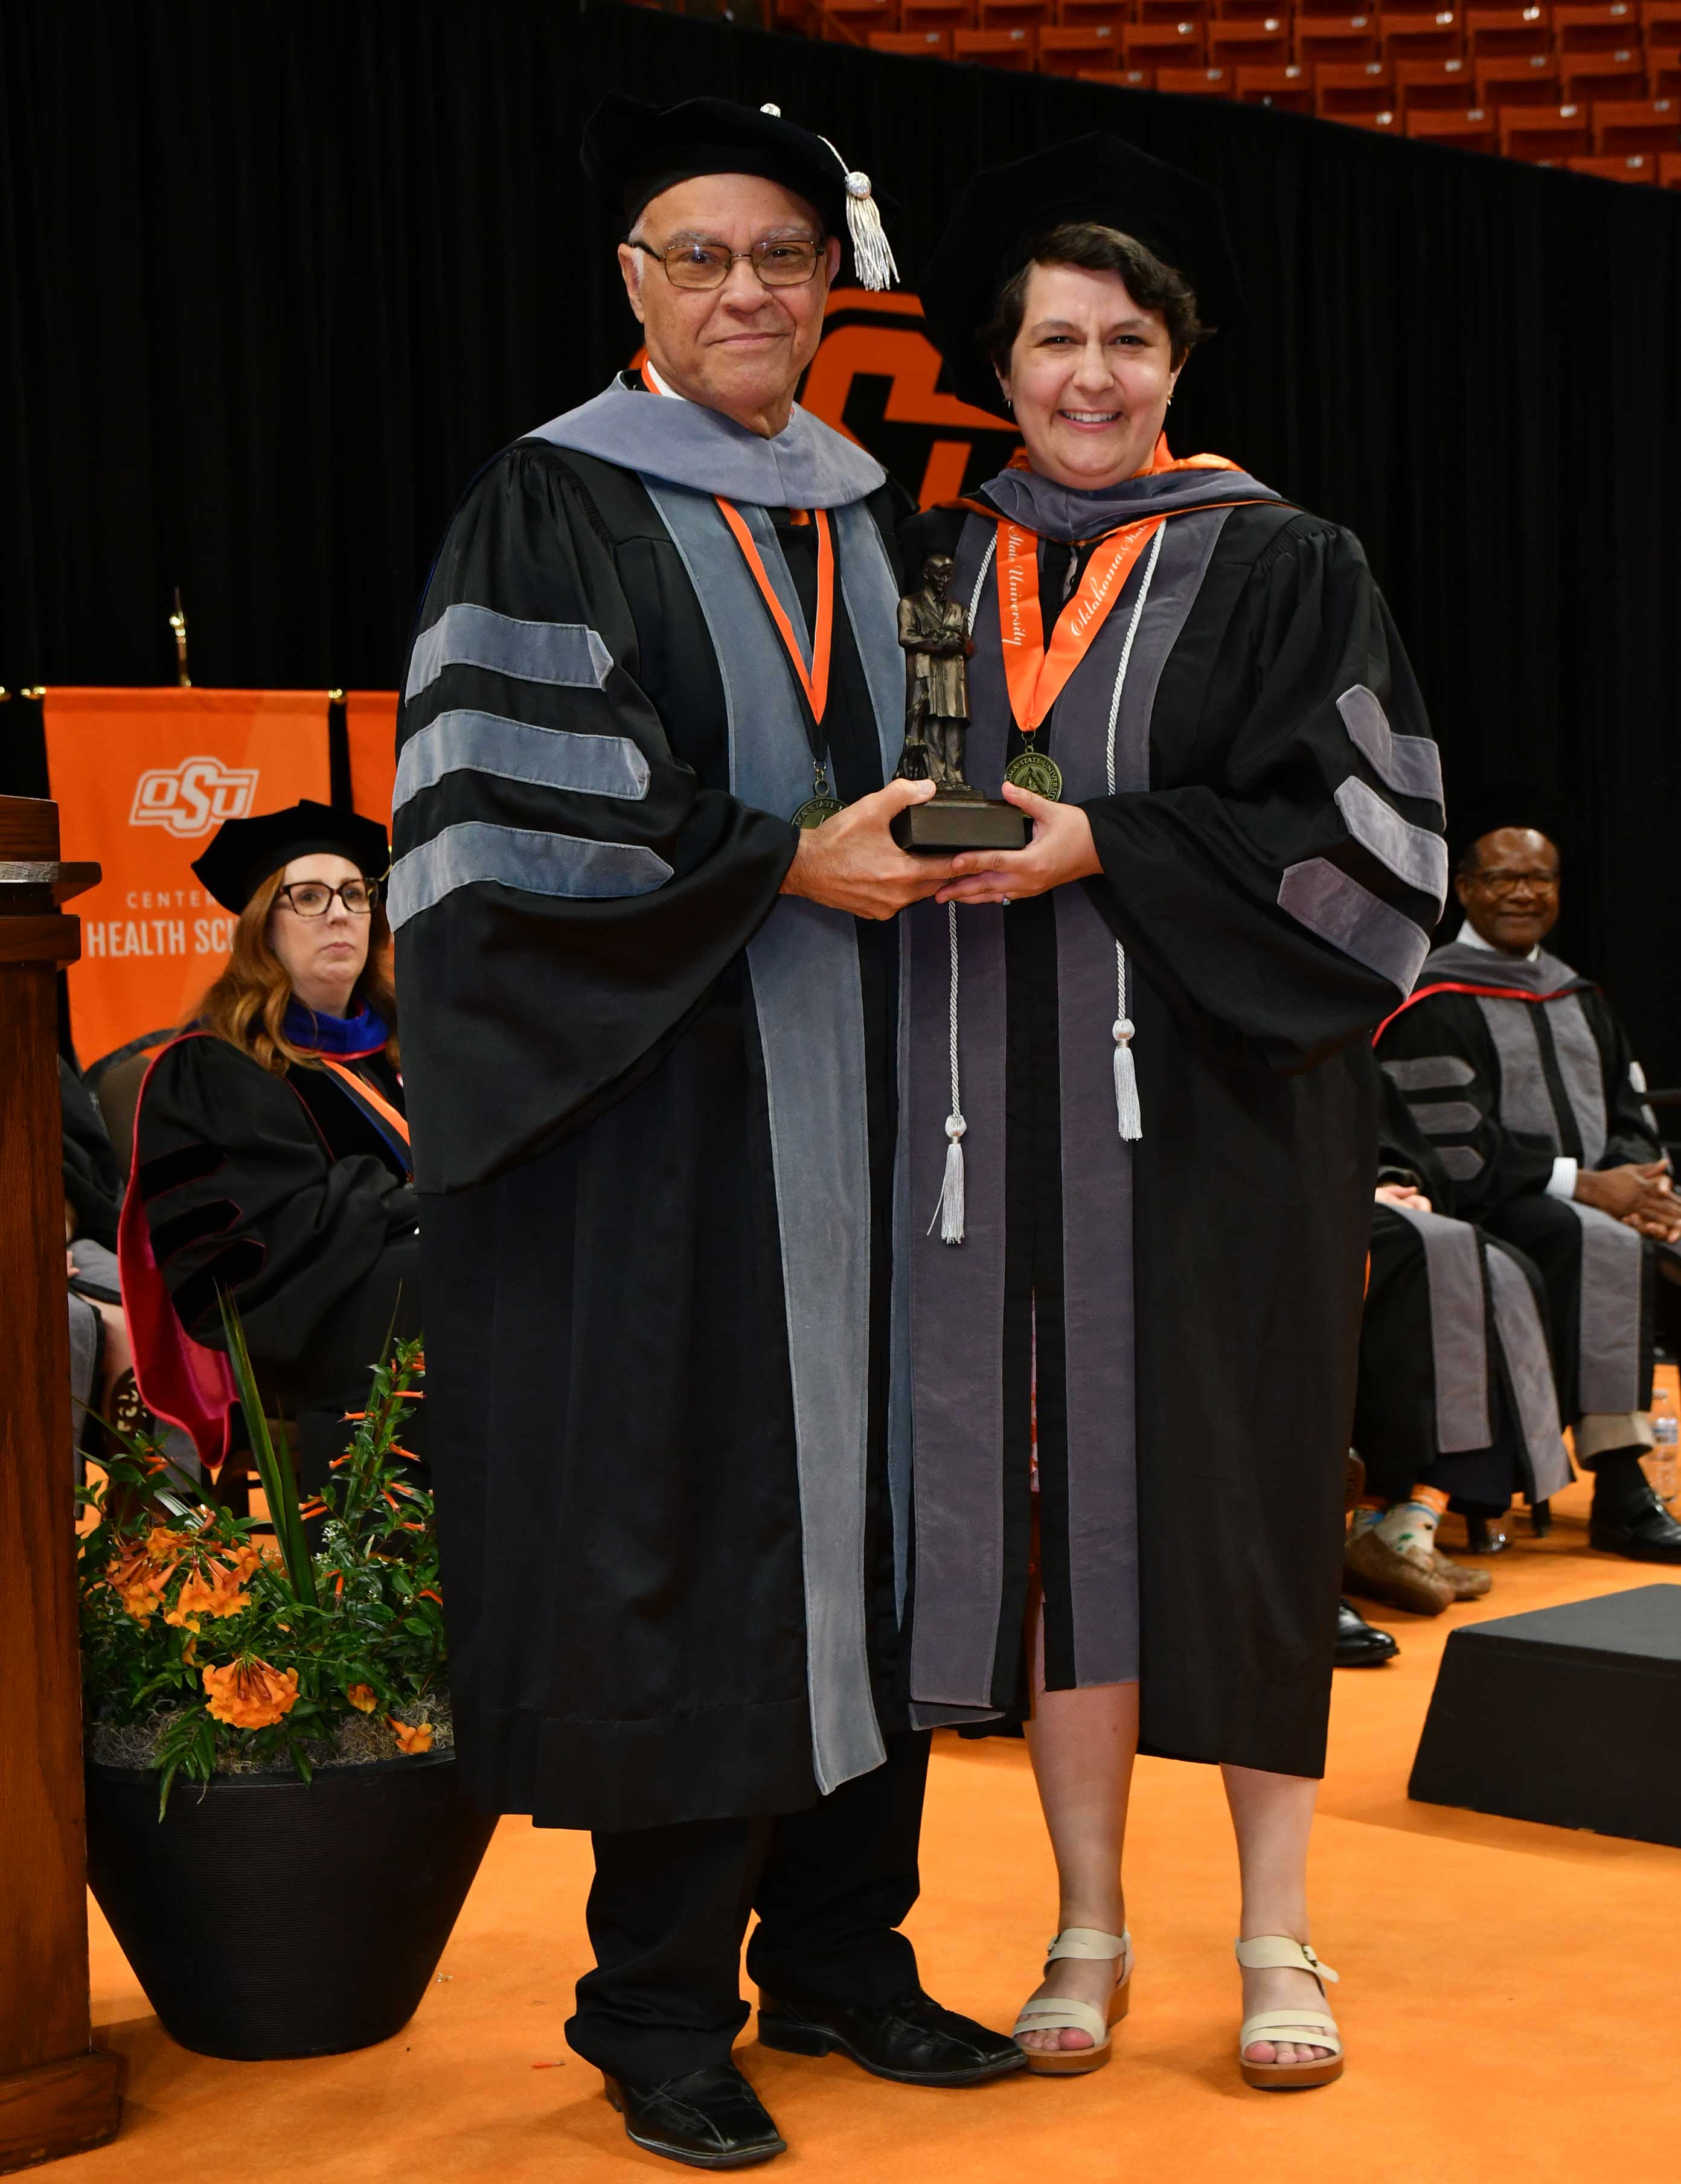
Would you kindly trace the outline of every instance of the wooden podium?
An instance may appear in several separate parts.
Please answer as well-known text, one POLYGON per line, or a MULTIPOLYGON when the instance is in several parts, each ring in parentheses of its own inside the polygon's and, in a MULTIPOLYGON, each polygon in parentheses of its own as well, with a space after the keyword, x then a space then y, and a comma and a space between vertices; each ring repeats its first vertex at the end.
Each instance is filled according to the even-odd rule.
POLYGON ((114 2136, 120 2114, 119 2059, 91 2047, 78 1637, 73 1567, 74 1521, 55 994, 56 968, 80 954, 80 922, 58 906, 97 881, 98 866, 60 864, 57 806, 50 801, 0 797, 0 2172, 97 2146, 114 2136))

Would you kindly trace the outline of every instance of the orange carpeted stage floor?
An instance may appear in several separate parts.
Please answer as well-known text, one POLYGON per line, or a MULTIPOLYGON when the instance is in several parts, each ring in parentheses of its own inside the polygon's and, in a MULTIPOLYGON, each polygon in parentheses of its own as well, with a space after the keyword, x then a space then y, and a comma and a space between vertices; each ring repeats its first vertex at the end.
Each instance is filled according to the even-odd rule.
MULTIPOLYGON (((749 2028, 738 2053, 792 2144, 776 2172, 820 2180, 1104 2184, 1135 2176, 1183 2184, 1425 2184, 1456 2176, 1489 2184, 1600 2176, 1626 2184, 1673 2178, 1681 2140, 1676 1933, 1681 1852, 1409 1803, 1405 1786, 1444 1641, 1456 1623, 1615 1591, 1666 1574, 1589 1553, 1583 1488, 1559 1499, 1554 1536, 1500 1557, 1490 1600, 1430 1622, 1387 1615, 1404 1652, 1388 1669, 1339 1673, 1314 1864, 1315 1944, 1344 1975, 1333 1999, 1351 2054, 1344 2081, 1328 2090, 1278 2096, 1245 2090, 1236 2075, 1235 1864, 1213 1770, 1144 1761, 1135 1791, 1129 1867, 1130 1921, 1140 1951, 1135 2003, 1109 2069, 1087 2080, 1027 2080, 946 2094, 879 2084, 835 2057, 816 2063, 760 2052, 749 2028)), ((114 2145, 56 2166, 65 2184, 178 2184, 181 2178, 310 2179, 313 2184, 539 2184, 678 2174, 632 2147, 560 2032, 584 1953, 585 1838, 504 1823, 421 2011, 399 2039, 365 2052, 313 2062, 235 2065, 188 2054, 164 2038, 97 1912, 92 1958, 96 2036, 130 2059, 125 2122, 114 2145)), ((1021 1744, 938 1741, 925 1833, 925 1894, 910 1925, 932 1991, 1001 2026, 1030 1990, 1055 1913, 1051 1867, 1021 1744)), ((285 1918, 253 1879, 252 1925, 285 1918)))

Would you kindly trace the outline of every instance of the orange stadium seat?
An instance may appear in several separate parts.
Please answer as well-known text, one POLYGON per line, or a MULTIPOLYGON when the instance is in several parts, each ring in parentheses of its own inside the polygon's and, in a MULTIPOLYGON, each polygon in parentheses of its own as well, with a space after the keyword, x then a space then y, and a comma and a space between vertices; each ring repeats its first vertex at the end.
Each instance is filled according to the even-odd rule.
POLYGON ((1155 84, 1154 72, 1149 70, 1084 70, 1078 71, 1078 81, 1130 90, 1152 90, 1155 84))
POLYGON ((919 57, 949 59, 951 53, 949 31, 929 31, 920 32, 871 32, 868 39, 871 50, 905 57, 919 57))
POLYGON ((1560 55, 1619 50, 1641 42, 1638 0, 1599 0, 1599 5, 1556 5, 1553 14, 1554 36, 1560 55))
POLYGON ((891 33, 899 27, 899 0, 821 0, 821 5, 811 8, 811 18, 821 37, 845 41, 849 31, 861 43, 871 31, 891 33))
POLYGON ((1654 185, 1657 182, 1657 158, 1653 154, 1572 156, 1566 163, 1570 171, 1596 176, 1606 180, 1654 185))
POLYGON ((1065 29, 1086 29, 1101 25, 1112 31, 1117 41, 1122 25, 1132 19, 1130 5, 1122 4, 1122 0, 1058 0, 1056 26, 1065 29))
POLYGON ((1378 58, 1377 15, 1362 14, 1339 16, 1297 14, 1294 19, 1295 63, 1308 68, 1319 64, 1349 63, 1378 58))
POLYGON ((1359 127, 1377 132, 1397 136, 1404 133, 1402 117, 1397 110, 1390 109, 1374 114, 1351 114, 1338 117, 1343 125, 1359 127))
POLYGON ((1380 57, 1388 63, 1456 58, 1461 54, 1463 43, 1460 19, 1451 9, 1431 13, 1383 12, 1378 16, 1380 57))
POLYGON ((1289 10, 1289 0, 1214 0, 1213 18, 1216 21, 1228 22, 1263 20, 1281 15, 1288 16, 1289 10))
POLYGON ((1033 31, 1022 30, 992 31, 960 31, 953 35, 953 58, 960 64, 974 64, 1031 73, 1035 64, 1035 38, 1033 31))
POLYGON ((1638 97, 1645 88, 1647 70, 1643 52, 1561 56, 1561 72, 1564 103, 1591 104, 1638 97))
POLYGON ((1558 64, 1551 53, 1539 53, 1525 58, 1512 58, 1473 64, 1476 105, 1502 109, 1523 105, 1556 108, 1563 103, 1558 64))
POLYGON ((1405 120, 1405 132, 1410 138, 1451 146, 1456 148, 1495 153, 1499 149, 1498 129, 1494 114, 1484 109, 1408 111, 1405 120))
POLYGON ((1006 31, 1026 30, 1036 34, 1054 21, 1053 0, 978 0, 977 26, 982 31, 1006 31))
POLYGON ((902 33, 938 30, 949 34, 975 28, 975 0, 901 0, 899 28, 902 33))
POLYGON ((1467 57, 1478 60, 1524 55, 1548 47, 1551 36, 1551 7, 1533 5, 1518 9, 1477 8, 1467 11, 1464 20, 1467 57))
POLYGON ((1149 24, 1171 24, 1186 20, 1205 25, 1210 12, 1208 0, 1134 0, 1130 20, 1141 25, 1149 24))
POLYGON ((1660 154, 1658 163, 1658 180, 1661 187, 1670 188, 1681 188, 1681 153, 1660 154))
POLYGON ((1156 72, 1155 89, 1165 93, 1227 98, 1234 95, 1233 71, 1225 68, 1211 67, 1200 69, 1162 68, 1156 72))
POLYGON ((1404 115, 1420 111, 1463 111, 1473 102, 1474 81, 1469 64, 1460 58, 1440 60, 1399 60, 1394 64, 1398 103, 1404 115))
POLYGON ((1315 112, 1322 118, 1340 120, 1394 109, 1396 100, 1393 74, 1381 61, 1360 64, 1319 64, 1314 70, 1315 112))
POLYGON ((1201 23, 1183 20, 1176 23, 1127 25, 1122 34, 1125 65, 1153 69, 1201 64, 1204 59, 1204 31, 1201 23))
POLYGON ((1499 118, 1499 146, 1504 155, 1537 164, 1561 164, 1569 157, 1587 155, 1591 149, 1589 121, 1585 109, 1567 105, 1550 109, 1525 106, 1501 110, 1499 118))
POLYGON ((1307 114, 1312 112, 1311 70, 1297 64, 1279 67, 1240 67, 1235 71, 1236 93, 1238 102, 1261 104, 1283 110, 1307 114))
POLYGON ((1681 103, 1669 98, 1644 101, 1595 103, 1591 112, 1595 150, 1600 155, 1662 153, 1681 149, 1681 103))
POLYGON ((1681 97, 1681 45, 1661 47, 1649 42, 1646 51, 1648 93, 1652 98, 1681 97))
POLYGON ((1072 76, 1087 69, 1100 68, 1117 63, 1121 51, 1120 27, 1109 22, 1085 26, 1051 26, 1039 32, 1038 60, 1041 71, 1072 76))
POLYGON ((1210 64, 1227 67, 1285 65, 1291 60, 1291 34, 1288 16, 1276 15, 1266 18, 1239 20, 1218 20, 1209 26, 1206 50, 1210 64))
POLYGON ((1681 44, 1681 0, 1646 0, 1642 16, 1643 39, 1648 46, 1674 47, 1681 44))

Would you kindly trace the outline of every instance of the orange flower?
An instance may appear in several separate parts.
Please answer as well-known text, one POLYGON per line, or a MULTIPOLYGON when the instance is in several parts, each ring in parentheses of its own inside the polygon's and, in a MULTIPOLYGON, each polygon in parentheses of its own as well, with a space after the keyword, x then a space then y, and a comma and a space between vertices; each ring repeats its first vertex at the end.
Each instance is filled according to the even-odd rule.
POLYGON ((237 1614, 250 1604, 251 1595, 241 1587, 239 1574, 222 1563, 212 1562, 206 1569, 193 1574, 182 1586, 175 1607, 165 1613, 165 1624, 197 1631, 202 1627, 198 1618, 204 1614, 216 1618, 237 1614))
POLYGON ((195 1544, 192 1535, 162 1526, 153 1526, 143 1544, 146 1557, 155 1565, 168 1564, 171 1568, 178 1563, 183 1555, 192 1551, 195 1544))
POLYGON ((108 1568, 105 1582, 117 1596, 123 1608, 134 1619, 142 1624, 148 1622, 162 1604, 163 1591, 170 1572, 156 1570, 150 1563, 145 1545, 131 1546, 108 1568))
POLYGON ((270 1559, 256 1543, 247 1541, 225 1552, 225 1559, 227 1566, 242 1583, 247 1580, 262 1567, 265 1560, 270 1559))
POLYGON ((413 1724, 408 1724, 393 1717, 387 1717, 394 1732, 399 1752, 407 1757, 431 1752, 433 1741, 433 1729, 429 1720, 413 1724))
POLYGON ((345 1695, 350 1704, 358 1710, 365 1713, 372 1713, 377 1703, 376 1694, 366 1683, 357 1683, 348 1687, 345 1695))
POLYGON ((298 1675, 296 1670, 280 1671, 266 1663, 246 1657, 224 1668, 207 1665, 201 1673, 209 1696, 205 1703, 213 1718, 242 1729, 260 1729, 277 1723, 298 1700, 298 1675))

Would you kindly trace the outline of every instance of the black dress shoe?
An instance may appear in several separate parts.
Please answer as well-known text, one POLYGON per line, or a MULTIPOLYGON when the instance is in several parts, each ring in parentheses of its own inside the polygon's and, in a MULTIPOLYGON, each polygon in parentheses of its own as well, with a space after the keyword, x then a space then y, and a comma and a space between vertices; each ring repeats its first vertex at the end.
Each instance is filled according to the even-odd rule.
POLYGON ((1384 1664, 1397 1655, 1400 1649, 1393 1636, 1366 1622, 1346 1598, 1339 1599, 1334 1659, 1336 1667, 1369 1667, 1384 1664))
POLYGON ((705 2067, 657 2084, 638 2084, 603 2074, 606 2096, 611 2106, 623 2115, 627 2137, 643 2148, 686 2164, 709 2169, 737 2168, 765 2161, 786 2150, 786 2143, 749 2083, 732 2064, 705 2067))
POLYGON ((1643 1494, 1619 1507, 1614 1518, 1590 1509, 1589 1544, 1594 1548, 1638 1561, 1681 1565, 1681 1528, 1653 1490, 1647 1486, 1643 1494))
POLYGON ((762 2045, 779 2051, 818 2057, 836 2049, 873 2075, 898 2082, 931 2086, 960 2086, 991 2080, 1026 2067, 1027 2055, 1013 2041, 940 2006, 916 1990, 885 2006, 843 2008, 819 2003, 793 2006, 761 1992, 757 2029, 762 2045))

